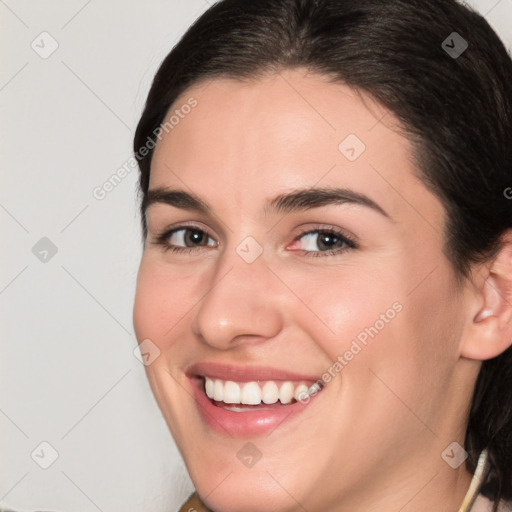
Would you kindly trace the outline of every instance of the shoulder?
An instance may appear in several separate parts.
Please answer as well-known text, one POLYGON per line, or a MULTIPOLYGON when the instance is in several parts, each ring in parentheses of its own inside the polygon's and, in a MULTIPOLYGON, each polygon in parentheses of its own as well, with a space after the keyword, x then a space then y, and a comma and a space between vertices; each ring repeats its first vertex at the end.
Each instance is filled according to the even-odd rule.
POLYGON ((178 512, 211 512, 202 502, 196 492, 194 492, 181 507, 178 512))
MULTIPOLYGON (((471 512, 492 512, 493 508, 494 502, 490 500, 486 497, 481 494, 479 494, 474 503, 473 507, 471 508, 471 512)), ((512 501, 505 501, 501 500, 498 508, 498 512, 512 512, 512 501)))
POLYGON ((512 512, 512 501, 504 501, 502 500, 498 508, 498 512, 512 512))

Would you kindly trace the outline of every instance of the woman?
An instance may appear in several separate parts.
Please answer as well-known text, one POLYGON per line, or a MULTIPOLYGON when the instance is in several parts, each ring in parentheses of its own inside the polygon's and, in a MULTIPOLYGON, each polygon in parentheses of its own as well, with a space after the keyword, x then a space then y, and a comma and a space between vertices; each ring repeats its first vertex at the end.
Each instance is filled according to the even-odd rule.
POLYGON ((159 355, 145 367, 151 386, 197 491, 181 510, 246 511, 454 511, 511 510, 512 488, 512 205, 508 191, 512 185, 512 62, 500 40, 481 16, 453 0, 222 0, 203 13, 168 55, 155 77, 133 143, 139 164, 144 251, 138 276, 133 320, 138 340, 159 355))

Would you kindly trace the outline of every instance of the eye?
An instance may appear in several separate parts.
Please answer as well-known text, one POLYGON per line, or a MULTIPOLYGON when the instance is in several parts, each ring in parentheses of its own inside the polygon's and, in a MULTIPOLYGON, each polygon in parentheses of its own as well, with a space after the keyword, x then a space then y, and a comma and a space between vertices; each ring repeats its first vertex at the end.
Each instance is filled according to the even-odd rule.
POLYGON ((296 250, 301 250, 305 251, 307 256, 326 256, 338 254, 347 250, 357 248, 357 244, 351 238, 339 231, 331 228, 327 229, 314 229, 303 232, 295 238, 292 247, 296 250), (303 245, 299 248, 293 246, 303 245))
MULTIPOLYGON (((304 231, 295 237, 294 241, 290 247, 293 250, 300 250, 304 252, 306 256, 326 256, 335 255, 358 247, 355 241, 337 229, 331 228, 320 228, 304 231)), ((188 253, 199 250, 205 247, 215 247, 217 244, 209 235, 206 231, 196 226, 190 225, 169 229, 157 236, 155 243, 163 247, 165 251, 188 253)))
POLYGON ((168 230, 157 236, 156 244, 163 246, 164 250, 174 252, 190 252, 201 248, 205 246, 215 246, 215 243, 205 231, 195 226, 181 226, 181 227, 168 230))

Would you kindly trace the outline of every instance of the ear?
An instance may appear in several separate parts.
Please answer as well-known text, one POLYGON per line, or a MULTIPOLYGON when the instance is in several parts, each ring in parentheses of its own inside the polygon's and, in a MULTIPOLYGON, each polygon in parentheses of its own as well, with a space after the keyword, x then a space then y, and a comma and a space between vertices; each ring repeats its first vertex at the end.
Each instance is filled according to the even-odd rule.
POLYGON ((462 342, 461 355, 470 359, 485 360, 495 357, 502 353, 512 345, 512 229, 505 232, 501 238, 500 249, 494 258, 476 271, 473 282, 475 286, 471 293, 471 299, 469 325, 462 342))

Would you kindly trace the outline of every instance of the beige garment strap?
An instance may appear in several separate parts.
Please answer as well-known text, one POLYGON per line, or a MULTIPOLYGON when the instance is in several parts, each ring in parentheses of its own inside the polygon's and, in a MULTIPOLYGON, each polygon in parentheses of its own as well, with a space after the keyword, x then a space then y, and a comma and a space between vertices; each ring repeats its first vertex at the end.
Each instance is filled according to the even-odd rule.
POLYGON ((468 490, 464 498, 461 506, 458 512, 470 512, 482 486, 488 475, 490 468, 490 463, 488 457, 488 452, 485 448, 480 454, 474 474, 468 490))

